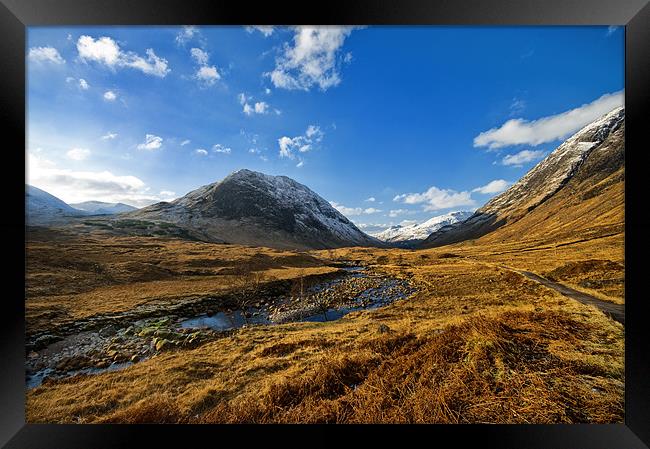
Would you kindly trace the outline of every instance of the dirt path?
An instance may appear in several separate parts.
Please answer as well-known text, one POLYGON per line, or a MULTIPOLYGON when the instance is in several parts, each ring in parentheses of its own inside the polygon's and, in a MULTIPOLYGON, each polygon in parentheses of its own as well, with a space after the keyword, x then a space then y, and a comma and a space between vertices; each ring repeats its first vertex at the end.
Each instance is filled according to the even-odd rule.
POLYGON ((553 289, 564 295, 587 305, 593 305, 609 316, 613 319, 625 325, 625 319, 624 304, 618 304, 612 303, 602 300, 590 295, 576 290, 559 283, 551 281, 534 273, 522 270, 519 270, 507 267, 501 267, 517 272, 548 287, 553 289))

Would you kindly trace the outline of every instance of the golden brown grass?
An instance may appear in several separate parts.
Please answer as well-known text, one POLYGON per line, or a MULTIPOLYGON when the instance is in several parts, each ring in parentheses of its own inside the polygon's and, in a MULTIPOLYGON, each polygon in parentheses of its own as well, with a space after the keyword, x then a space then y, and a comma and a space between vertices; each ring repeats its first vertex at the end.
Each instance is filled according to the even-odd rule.
POLYGON ((308 254, 261 248, 213 244, 180 240, 148 237, 104 237, 80 236, 65 232, 40 229, 30 233, 27 241, 26 304, 27 332, 53 330, 60 324, 103 314, 124 312, 144 304, 153 304, 165 307, 187 298, 224 294, 232 289, 242 268, 261 273, 266 280, 292 279, 301 276, 320 275, 337 271, 322 261, 308 254))
MULTIPOLYGON (((500 268, 501 263, 542 273, 573 259, 583 252, 564 245, 561 258, 542 249, 536 257, 509 255, 503 260, 494 245, 466 245, 419 251, 356 248, 312 253, 316 257, 362 261, 374 270, 410 280, 419 291, 411 297, 378 310, 352 313, 335 322, 301 323, 239 329, 230 336, 195 348, 167 352, 121 371, 49 382, 27 393, 27 422, 623 422, 623 327, 594 308, 576 302, 507 269, 500 268)), ((589 249, 596 259, 608 259, 606 250, 592 245, 589 249)))

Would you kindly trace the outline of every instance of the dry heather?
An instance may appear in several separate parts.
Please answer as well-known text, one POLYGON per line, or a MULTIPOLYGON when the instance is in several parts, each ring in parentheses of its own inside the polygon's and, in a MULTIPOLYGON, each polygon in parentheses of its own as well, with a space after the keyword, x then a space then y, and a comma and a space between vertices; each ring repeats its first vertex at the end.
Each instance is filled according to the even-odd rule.
POLYGON ((142 305, 158 305, 162 308, 175 304, 184 299, 202 296, 220 295, 230 291, 236 285, 242 271, 262 273, 267 280, 292 279, 299 276, 320 275, 337 271, 317 258, 308 254, 261 248, 214 244, 166 238, 142 237, 82 236, 63 231, 37 228, 28 232, 26 255, 26 319, 28 333, 39 331, 54 330, 61 324, 97 315, 124 312, 142 305))
MULTIPOLYGON (((506 266, 545 273, 585 258, 623 264, 615 241, 600 239, 550 250, 542 248, 532 256, 530 252, 504 253, 503 245, 462 245, 419 251, 354 248, 299 255, 319 270, 329 269, 325 261, 336 260, 364 263, 376 271, 409 280, 419 291, 382 309, 354 312, 337 321, 247 327, 195 348, 168 351, 120 371, 47 382, 27 393, 27 422, 175 422, 184 423, 237 422, 397 422, 460 423, 468 422, 521 423, 623 422, 624 388, 624 328, 593 307, 580 304, 510 270, 506 266)), ((161 266, 185 265, 194 258, 207 259, 206 253, 223 255, 228 246, 162 241, 166 249, 158 254, 161 266), (181 253, 185 262, 175 262, 181 253)), ((253 256, 254 250, 232 247, 232 254, 253 256)), ((293 274, 291 267, 279 268, 271 264, 266 269, 293 274)), ((291 253, 263 251, 281 258, 291 253)), ((605 264, 608 270, 618 270, 618 265, 605 264)))

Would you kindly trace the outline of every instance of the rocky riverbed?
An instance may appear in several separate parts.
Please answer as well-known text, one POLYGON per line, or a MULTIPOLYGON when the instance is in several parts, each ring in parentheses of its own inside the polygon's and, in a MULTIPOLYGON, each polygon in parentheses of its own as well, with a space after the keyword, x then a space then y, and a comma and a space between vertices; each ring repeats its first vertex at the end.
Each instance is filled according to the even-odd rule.
POLYGON ((170 310, 168 315, 136 319, 133 313, 120 320, 97 316, 93 322, 102 324, 96 327, 82 322, 76 327, 77 331, 65 336, 50 334, 40 335, 29 341, 26 365, 28 388, 32 388, 47 380, 119 369, 152 357, 163 351, 194 347, 208 341, 227 336, 235 329, 246 326, 279 324, 294 321, 326 321, 333 320, 353 311, 381 307, 411 294, 415 291, 406 281, 379 274, 366 272, 362 267, 347 267, 343 275, 319 281, 313 281, 297 290, 276 296, 262 295, 243 310, 232 309, 232 305, 216 304, 206 312, 204 306, 170 310))

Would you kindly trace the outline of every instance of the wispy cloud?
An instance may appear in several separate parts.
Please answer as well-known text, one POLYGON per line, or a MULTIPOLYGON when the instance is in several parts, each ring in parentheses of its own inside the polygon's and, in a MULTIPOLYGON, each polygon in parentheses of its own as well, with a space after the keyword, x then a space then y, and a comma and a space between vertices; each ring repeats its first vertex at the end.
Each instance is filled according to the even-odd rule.
POLYGON ((541 150, 523 150, 519 152, 514 154, 508 154, 502 159, 501 164, 507 166, 512 166, 521 167, 523 164, 542 159, 546 154, 546 152, 541 150))
POLYGON ((179 45, 183 46, 187 44, 191 40, 199 35, 199 29, 195 26, 183 26, 180 32, 175 36, 175 42, 179 45))
POLYGON ((501 126, 481 133, 474 138, 474 147, 488 147, 488 149, 496 149, 508 146, 526 144, 534 146, 566 137, 603 115, 624 104, 624 91, 619 91, 603 95, 592 102, 562 113, 530 121, 522 119, 512 119, 507 121, 501 126))
POLYGON ((264 37, 268 37, 272 35, 274 31, 274 26, 268 25, 256 25, 254 26, 246 26, 245 29, 248 33, 252 33, 256 31, 259 31, 264 37))
POLYGON ((313 149, 314 145, 321 142, 324 136, 324 133, 319 126, 313 125, 309 125, 304 134, 296 137, 290 137, 284 136, 278 139, 278 142, 280 150, 279 154, 281 158, 285 158, 294 159, 297 154, 308 152, 313 149))
POLYGON ((129 175, 117 175, 107 170, 101 171, 73 170, 65 168, 60 168, 54 163, 30 152, 28 156, 27 171, 28 183, 44 190, 56 196, 69 203, 73 203, 94 200, 110 202, 122 202, 140 207, 145 206, 163 200, 166 195, 156 195, 149 192, 150 188, 140 178, 129 175))
POLYGON ((103 98, 107 101, 115 101, 117 97, 117 95, 112 91, 107 91, 103 94, 103 98))
POLYGON ((618 26, 609 26, 607 27, 606 36, 608 37, 612 35, 618 28, 618 26))
POLYGON ((221 144, 215 144, 213 147, 213 151, 217 153, 226 154, 231 154, 232 150, 232 149, 221 144))
POLYGON ((180 144, 180 146, 184 146, 190 143, 191 143, 191 141, 187 139, 185 140, 183 140, 180 144))
MULTIPOLYGON (((270 105, 264 101, 254 102, 252 96, 249 96, 242 92, 237 95, 238 100, 242 107, 242 112, 248 116, 255 114, 267 114, 270 110, 270 105)), ((276 109, 276 114, 279 114, 281 112, 276 109)))
POLYGON ((351 216, 368 215, 375 214, 381 212, 381 209, 369 208, 365 208, 357 207, 353 208, 347 207, 334 201, 330 201, 330 205, 346 216, 351 216))
POLYGON ((204 149, 197 149, 196 148, 195 153, 202 156, 206 156, 208 155, 208 151, 204 149))
POLYGON ((163 138, 152 134, 146 134, 145 138, 145 142, 138 145, 136 149, 153 151, 154 150, 160 149, 163 143, 163 138))
POLYGON ((59 65, 66 63, 60 54, 56 48, 50 47, 33 47, 29 49, 28 57, 30 61, 38 63, 49 63, 59 65))
POLYGON ((341 59, 346 57, 341 55, 341 50, 346 39, 356 27, 349 26, 300 26, 294 28, 293 45, 285 44, 282 55, 277 58, 274 70, 265 74, 269 77, 275 87, 292 90, 308 90, 315 85, 324 91, 331 87, 338 85, 341 81, 340 71, 341 59))
POLYGON ((81 148, 72 148, 72 149, 66 152, 66 154, 67 158, 73 160, 77 161, 81 161, 87 159, 91 153, 90 150, 81 148))
POLYGON ((502 179, 497 179, 499 180, 494 180, 483 186, 473 189, 472 192, 477 192, 483 194, 492 194, 501 192, 507 189, 511 183, 502 179))
POLYGON ((217 81, 221 79, 221 75, 217 69, 217 67, 213 65, 209 65, 209 54, 205 50, 198 48, 192 48, 190 51, 191 56, 198 66, 196 73, 194 77, 204 85, 207 86, 211 86, 217 81))
POLYGON ((171 71, 168 66, 167 60, 156 55, 153 49, 150 48, 146 50, 146 58, 130 51, 124 52, 116 41, 109 37, 104 36, 96 39, 90 36, 85 35, 78 37, 77 46, 79 57, 82 61, 92 61, 113 69, 127 67, 139 70, 146 74, 163 78, 171 71))
POLYGON ((110 140, 115 139, 118 135, 119 134, 115 133, 108 132, 108 133, 102 136, 101 137, 102 140, 110 140))
POLYGON ((441 189, 432 185, 427 191, 420 193, 411 193, 396 195, 392 201, 408 204, 424 204, 424 211, 432 211, 463 206, 471 206, 475 205, 475 201, 471 197, 471 193, 467 191, 458 192, 451 189, 441 189))

